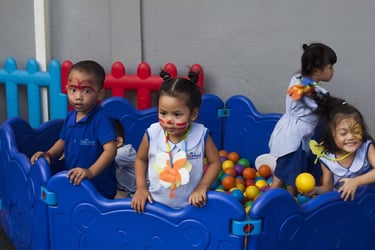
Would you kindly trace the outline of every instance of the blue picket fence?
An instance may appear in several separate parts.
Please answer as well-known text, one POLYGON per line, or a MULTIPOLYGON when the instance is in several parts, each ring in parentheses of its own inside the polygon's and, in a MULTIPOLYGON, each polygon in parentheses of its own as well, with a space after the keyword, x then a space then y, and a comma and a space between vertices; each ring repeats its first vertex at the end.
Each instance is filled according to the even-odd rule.
POLYGON ((34 128, 42 123, 42 112, 41 101, 41 88, 48 88, 48 101, 49 119, 65 118, 67 111, 67 98, 65 94, 61 92, 61 68, 60 63, 56 60, 52 60, 49 64, 47 72, 40 71, 39 63, 34 59, 27 60, 26 70, 17 69, 17 64, 15 58, 7 58, 4 64, 4 68, 0 68, 0 84, 5 84, 5 93, 7 118, 18 117, 20 113, 20 102, 18 92, 18 86, 25 85, 27 89, 27 98, 28 120, 34 128))

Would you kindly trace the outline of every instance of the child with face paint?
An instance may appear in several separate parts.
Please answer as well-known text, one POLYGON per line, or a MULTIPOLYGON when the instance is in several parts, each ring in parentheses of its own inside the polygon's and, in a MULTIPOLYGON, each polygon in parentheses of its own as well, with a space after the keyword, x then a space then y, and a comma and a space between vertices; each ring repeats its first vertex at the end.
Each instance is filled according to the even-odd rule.
POLYGON ((33 164, 39 157, 45 157, 50 164, 52 159, 64 155, 65 165, 68 170, 67 176, 72 184, 79 185, 84 178, 90 179, 100 194, 107 198, 114 198, 117 188, 117 183, 115 173, 115 165, 114 161, 116 154, 116 138, 113 121, 103 111, 98 102, 102 100, 104 96, 104 86, 105 72, 102 66, 93 61, 81 61, 72 66, 68 76, 67 89, 68 99, 74 110, 69 113, 66 118, 59 138, 51 148, 45 152, 38 151, 30 158, 33 164))
POLYGON ((179 78, 171 78, 163 71, 161 75, 164 79, 158 94, 158 116, 159 122, 153 124, 147 129, 137 152, 135 163, 135 170, 137 190, 132 200, 132 208, 138 212, 143 212, 147 201, 151 203, 155 201, 173 208, 182 208, 190 204, 196 207, 202 207, 206 204, 207 198, 206 194, 210 187, 217 177, 220 169, 220 158, 216 147, 208 129, 194 121, 198 116, 199 109, 201 102, 201 95, 200 90, 196 83, 198 79, 198 74, 189 72, 189 79, 179 78), (206 158, 208 167, 204 173, 204 158, 206 158))
POLYGON ((322 143, 318 144, 314 141, 310 142, 311 151, 316 155, 319 160, 323 173, 321 186, 317 186, 309 195, 320 194, 334 190, 336 190, 341 193, 341 197, 345 200, 353 200, 358 187, 366 184, 375 183, 375 149, 373 141, 366 128, 362 114, 354 107, 344 101, 331 110, 328 119, 322 133, 322 143))

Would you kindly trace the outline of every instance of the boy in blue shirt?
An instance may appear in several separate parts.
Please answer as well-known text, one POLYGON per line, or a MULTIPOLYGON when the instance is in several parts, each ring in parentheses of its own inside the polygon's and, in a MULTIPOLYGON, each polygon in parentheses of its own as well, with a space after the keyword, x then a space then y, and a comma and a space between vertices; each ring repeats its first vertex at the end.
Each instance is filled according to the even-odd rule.
POLYGON ((106 115, 98 103, 103 99, 105 92, 103 88, 105 76, 105 72, 102 66, 93 61, 82 61, 75 64, 69 72, 67 86, 67 93, 70 104, 74 109, 67 115, 59 138, 51 148, 46 152, 36 152, 31 158, 32 164, 40 157, 45 157, 50 164, 53 158, 64 155, 65 165, 69 170, 67 176, 72 184, 79 185, 84 178, 90 179, 100 194, 107 198, 113 199, 116 193, 117 183, 115 173, 116 139, 113 124, 113 120, 106 115))

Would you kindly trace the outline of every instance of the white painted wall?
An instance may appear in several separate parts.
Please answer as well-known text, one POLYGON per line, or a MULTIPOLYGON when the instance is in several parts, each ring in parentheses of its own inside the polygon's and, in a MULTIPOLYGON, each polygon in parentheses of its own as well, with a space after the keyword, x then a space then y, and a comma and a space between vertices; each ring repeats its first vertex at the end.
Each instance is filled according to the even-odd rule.
MULTIPOLYGON (((338 62, 335 66, 336 73, 328 88, 333 94, 347 99, 362 111, 374 136, 375 134, 375 113, 371 110, 375 102, 372 95, 374 84, 372 74, 375 63, 373 44, 375 37, 375 2, 368 0, 353 1, 345 0, 316 0, 312 1, 290 0, 278 1, 250 0, 198 0, 192 1, 167 0, 51 0, 51 57, 60 60, 68 59, 75 61, 87 58, 97 60, 109 71, 113 61, 120 60, 125 64, 128 72, 135 72, 137 65, 143 60, 149 62, 155 75, 166 62, 174 62, 182 74, 186 73, 189 65, 199 62, 205 69, 205 91, 219 96, 224 100, 233 95, 240 94, 248 96, 261 112, 283 112, 286 87, 292 74, 298 71, 300 57, 302 53, 302 43, 323 42, 331 46, 338 54, 338 62)), ((32 6, 25 4, 21 5, 22 0, 0 0, 0 66, 7 56, 14 56, 21 64, 34 54, 32 6), (26 22, 19 20, 20 16, 26 18, 26 22)))

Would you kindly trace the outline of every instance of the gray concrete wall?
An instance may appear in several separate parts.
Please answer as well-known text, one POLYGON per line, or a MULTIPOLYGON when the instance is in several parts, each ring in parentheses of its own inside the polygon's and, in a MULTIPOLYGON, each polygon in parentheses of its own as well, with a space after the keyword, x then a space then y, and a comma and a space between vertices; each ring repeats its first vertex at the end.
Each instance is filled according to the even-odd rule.
MULTIPOLYGON (((327 43, 337 52, 338 62, 335 66, 336 73, 332 81, 326 87, 335 95, 346 98, 363 112, 373 135, 375 135, 375 115, 371 108, 375 103, 372 96, 374 83, 372 73, 375 62, 372 42, 375 38, 375 2, 368 0, 355 1, 343 0, 317 0, 311 1, 289 0, 282 1, 244 0, 199 0, 194 1, 158 0, 50 0, 51 56, 59 60, 69 59, 73 61, 90 58, 99 61, 108 71, 113 61, 120 60, 125 64, 128 72, 135 72, 137 65, 143 60, 149 62, 155 75, 166 62, 174 62, 182 74, 186 73, 190 64, 199 63, 205 68, 205 91, 219 96, 224 100, 233 95, 240 94, 248 96, 261 112, 283 112, 286 87, 292 74, 299 70, 302 43, 319 42, 327 43)), ((22 65, 33 53, 33 14, 31 1, 11 0, 0 0, 0 66, 7 56, 14 56, 22 65)))

